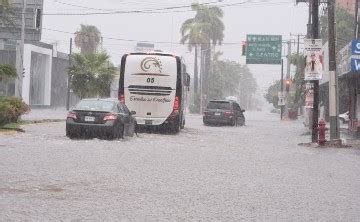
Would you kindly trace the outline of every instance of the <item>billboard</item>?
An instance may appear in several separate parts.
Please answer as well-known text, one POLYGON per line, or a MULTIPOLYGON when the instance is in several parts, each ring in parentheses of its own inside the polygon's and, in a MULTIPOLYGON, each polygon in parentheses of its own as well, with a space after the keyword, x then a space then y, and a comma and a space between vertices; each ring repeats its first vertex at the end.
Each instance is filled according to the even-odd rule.
POLYGON ((246 60, 246 64, 281 64, 282 42, 282 35, 247 35, 246 60))
POLYGON ((322 79, 323 71, 323 61, 322 40, 320 39, 306 39, 304 40, 305 48, 306 63, 305 70, 305 80, 320 80, 322 79))

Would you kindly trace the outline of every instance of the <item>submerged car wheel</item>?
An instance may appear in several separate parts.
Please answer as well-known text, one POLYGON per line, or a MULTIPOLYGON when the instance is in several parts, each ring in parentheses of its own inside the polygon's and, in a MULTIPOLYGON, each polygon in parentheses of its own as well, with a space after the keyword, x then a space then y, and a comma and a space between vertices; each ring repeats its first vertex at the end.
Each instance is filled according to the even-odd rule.
POLYGON ((109 133, 108 137, 110 140, 119 139, 123 139, 124 135, 124 125, 122 125, 118 124, 120 125, 116 125, 111 129, 113 130, 109 133))
POLYGON ((174 123, 170 125, 170 127, 171 133, 175 134, 179 133, 181 129, 180 128, 180 124, 178 123, 174 123))
POLYGON ((66 136, 71 139, 72 139, 76 138, 76 134, 75 133, 68 130, 66 132, 66 136))
POLYGON ((237 126, 237 121, 234 117, 231 122, 231 126, 237 126))
POLYGON ((245 119, 244 118, 240 118, 239 121, 238 125, 240 126, 244 126, 245 124, 245 119))

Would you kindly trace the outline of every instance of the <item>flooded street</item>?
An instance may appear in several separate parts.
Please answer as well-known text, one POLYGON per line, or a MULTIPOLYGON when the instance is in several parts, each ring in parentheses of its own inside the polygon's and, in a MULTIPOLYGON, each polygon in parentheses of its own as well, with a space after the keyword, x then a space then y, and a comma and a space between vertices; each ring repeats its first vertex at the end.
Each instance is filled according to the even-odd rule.
POLYGON ((324 149, 301 147, 296 144, 309 141, 309 136, 301 136, 305 131, 300 121, 279 122, 278 115, 258 112, 247 112, 246 127, 213 127, 203 126, 201 116, 187 116, 187 128, 178 135, 143 134, 136 137, 118 141, 88 140, 71 140, 65 137, 65 122, 28 125, 24 127, 26 133, 12 135, 0 135, 0 220, 32 220, 36 221, 61 220, 122 220, 127 221, 202 220, 243 221, 254 220, 273 220, 296 221, 315 220, 330 221, 335 220, 354 221, 360 218, 360 149, 324 149))

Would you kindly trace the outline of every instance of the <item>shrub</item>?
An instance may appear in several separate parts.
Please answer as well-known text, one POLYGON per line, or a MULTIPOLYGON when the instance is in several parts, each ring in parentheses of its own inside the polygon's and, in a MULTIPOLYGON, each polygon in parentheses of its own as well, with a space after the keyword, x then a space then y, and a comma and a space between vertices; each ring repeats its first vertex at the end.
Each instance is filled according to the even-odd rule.
POLYGON ((0 96, 0 126, 10 122, 17 122, 20 116, 30 111, 30 107, 18 97, 10 97, 0 96))
POLYGON ((0 101, 0 127, 10 122, 9 119, 9 113, 12 113, 12 108, 10 104, 2 101, 0 101))

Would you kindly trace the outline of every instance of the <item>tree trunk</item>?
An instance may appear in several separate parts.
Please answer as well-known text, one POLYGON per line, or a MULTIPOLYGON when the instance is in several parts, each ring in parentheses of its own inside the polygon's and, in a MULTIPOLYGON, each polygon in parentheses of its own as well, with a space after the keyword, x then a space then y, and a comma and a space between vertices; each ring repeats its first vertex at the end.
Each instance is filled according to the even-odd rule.
POLYGON ((211 57, 211 52, 210 43, 206 44, 204 44, 204 52, 203 50, 204 56, 204 76, 203 81, 204 79, 203 90, 204 100, 204 104, 207 104, 207 101, 210 99, 208 98, 209 92, 209 82, 211 57))
POLYGON ((194 94, 197 98, 198 92, 198 81, 199 83, 198 74, 198 46, 195 46, 195 54, 194 69, 194 94))

